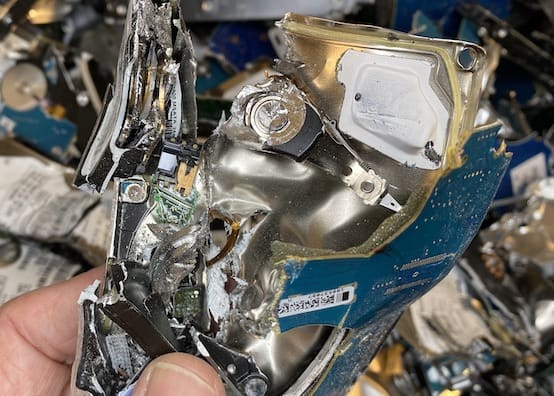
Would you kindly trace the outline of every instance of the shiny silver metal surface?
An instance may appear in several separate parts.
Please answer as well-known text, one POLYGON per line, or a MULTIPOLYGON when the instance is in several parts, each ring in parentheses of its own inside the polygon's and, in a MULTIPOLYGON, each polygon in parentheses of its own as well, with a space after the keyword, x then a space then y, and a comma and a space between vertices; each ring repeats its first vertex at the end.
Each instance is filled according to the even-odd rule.
MULTIPOLYGON (((396 213, 384 207, 367 205, 355 191, 347 187, 341 178, 330 173, 329 169, 337 170, 349 167, 335 150, 336 142, 324 139, 316 144, 309 159, 299 162, 285 156, 258 149, 235 139, 235 124, 231 120, 220 128, 220 132, 206 143, 203 154, 202 172, 207 175, 209 206, 223 213, 231 214, 240 224, 248 224, 251 218, 259 216, 254 228, 242 227, 241 232, 248 233, 248 244, 240 255, 240 278, 249 284, 240 301, 241 313, 228 318, 224 341, 226 345, 251 353, 272 382, 271 394, 277 394, 303 373, 310 356, 314 356, 324 343, 333 341, 329 329, 317 326, 297 329, 281 334, 269 331, 276 319, 267 318, 267 311, 279 289, 280 273, 277 263, 279 259, 274 254, 275 241, 287 246, 292 253, 295 249, 306 256, 331 255, 363 245, 388 217, 396 213)), ((395 195, 403 203, 422 185, 428 184, 436 172, 413 169, 396 172, 394 168, 386 170, 385 164, 392 165, 391 160, 354 143, 361 156, 389 179, 395 195)))
POLYGON ((242 331, 231 332, 228 336, 228 343, 237 349, 242 350, 253 356, 263 372, 268 374, 271 385, 270 395, 277 395, 281 394, 291 387, 312 362, 322 351, 329 350, 329 344, 336 341, 337 337, 342 338, 343 333, 335 331, 331 328, 322 326, 308 326, 291 330, 282 334, 271 333, 262 339, 250 334, 246 334, 242 331))
POLYGON ((304 123, 306 114, 306 106, 299 96, 295 95, 290 98, 274 95, 263 95, 252 99, 247 107, 247 123, 259 136, 261 141, 272 145, 276 145, 286 143, 297 135, 304 123))

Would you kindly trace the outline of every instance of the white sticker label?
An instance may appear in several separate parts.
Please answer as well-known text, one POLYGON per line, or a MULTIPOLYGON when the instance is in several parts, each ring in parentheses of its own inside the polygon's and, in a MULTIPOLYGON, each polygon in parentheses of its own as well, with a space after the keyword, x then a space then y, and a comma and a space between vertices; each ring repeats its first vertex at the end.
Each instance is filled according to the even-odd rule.
POLYGON ((547 167, 545 153, 539 153, 511 169, 510 176, 512 187, 512 191, 514 195, 522 194, 527 186, 532 182, 546 178, 547 174, 547 167))
POLYGON ((303 295, 297 295, 283 299, 279 302, 278 315, 280 317, 285 317, 334 307, 343 305, 347 305, 353 302, 355 297, 355 287, 352 285, 347 285, 335 289, 303 295))
POLYGON ((179 77, 177 74, 176 81, 170 94, 169 103, 169 108, 167 113, 166 126, 166 133, 174 137, 178 137, 181 130, 181 122, 182 100, 182 95, 179 77))

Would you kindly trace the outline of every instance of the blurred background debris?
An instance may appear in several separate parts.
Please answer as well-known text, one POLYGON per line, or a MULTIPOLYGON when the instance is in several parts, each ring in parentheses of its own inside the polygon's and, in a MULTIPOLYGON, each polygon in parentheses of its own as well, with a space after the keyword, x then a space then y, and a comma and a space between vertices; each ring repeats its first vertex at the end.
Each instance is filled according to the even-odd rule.
MULTIPOLYGON (((191 31, 198 64, 196 86, 200 135, 207 138, 229 112, 231 101, 243 85, 254 82, 271 73, 274 60, 284 56, 285 44, 274 23, 288 11, 387 27, 429 37, 455 38, 475 42, 486 48, 489 60, 476 128, 499 118, 503 121, 502 135, 513 158, 480 233, 453 272, 434 289, 410 307, 364 375, 351 391, 351 395, 554 395, 554 285, 554 180, 552 176, 552 145, 554 141, 554 4, 553 0, 483 0, 479 1, 357 0, 272 1, 235 0, 182 0, 183 13, 191 31)), ((72 188, 69 181, 90 136, 109 84, 113 78, 127 7, 125 0, 17 0, 0 3, 0 220, 0 304, 25 291, 61 280, 104 262, 111 228, 111 198, 93 196, 72 188)))

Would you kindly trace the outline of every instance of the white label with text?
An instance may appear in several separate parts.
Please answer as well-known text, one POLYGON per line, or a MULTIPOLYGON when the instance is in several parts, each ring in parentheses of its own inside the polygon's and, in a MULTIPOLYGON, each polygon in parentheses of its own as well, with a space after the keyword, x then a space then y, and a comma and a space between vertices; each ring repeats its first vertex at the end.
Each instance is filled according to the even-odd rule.
POLYGON ((296 295, 280 300, 279 304, 278 313, 278 317, 286 317, 319 310, 350 304, 354 301, 355 295, 355 287, 352 285, 347 285, 335 289, 302 295, 296 295))

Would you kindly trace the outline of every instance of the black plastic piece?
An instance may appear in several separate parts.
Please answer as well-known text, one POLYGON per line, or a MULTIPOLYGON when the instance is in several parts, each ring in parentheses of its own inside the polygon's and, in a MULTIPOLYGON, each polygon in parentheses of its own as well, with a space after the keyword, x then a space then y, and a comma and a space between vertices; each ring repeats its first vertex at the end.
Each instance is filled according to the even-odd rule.
POLYGON ((128 268, 116 263, 110 266, 113 282, 120 294, 124 295, 126 299, 120 299, 110 304, 100 305, 100 309, 114 322, 129 334, 152 359, 164 354, 179 351, 178 343, 169 323, 165 310, 165 306, 159 294, 147 294, 149 288, 143 281, 140 269, 128 268))
POLYGON ((279 145, 263 147, 266 149, 280 153, 289 155, 293 157, 298 161, 302 161, 305 157, 309 149, 323 132, 323 124, 318 114, 311 106, 307 105, 306 108, 306 116, 305 121, 301 129, 293 139, 286 143, 279 145))
POLYGON ((259 369, 255 363, 252 357, 242 354, 216 342, 215 340, 201 333, 197 334, 199 340, 209 353, 212 360, 221 370, 225 371, 225 376, 232 381, 235 386, 242 390, 247 380, 254 377, 261 379, 267 384, 268 380, 259 369))

